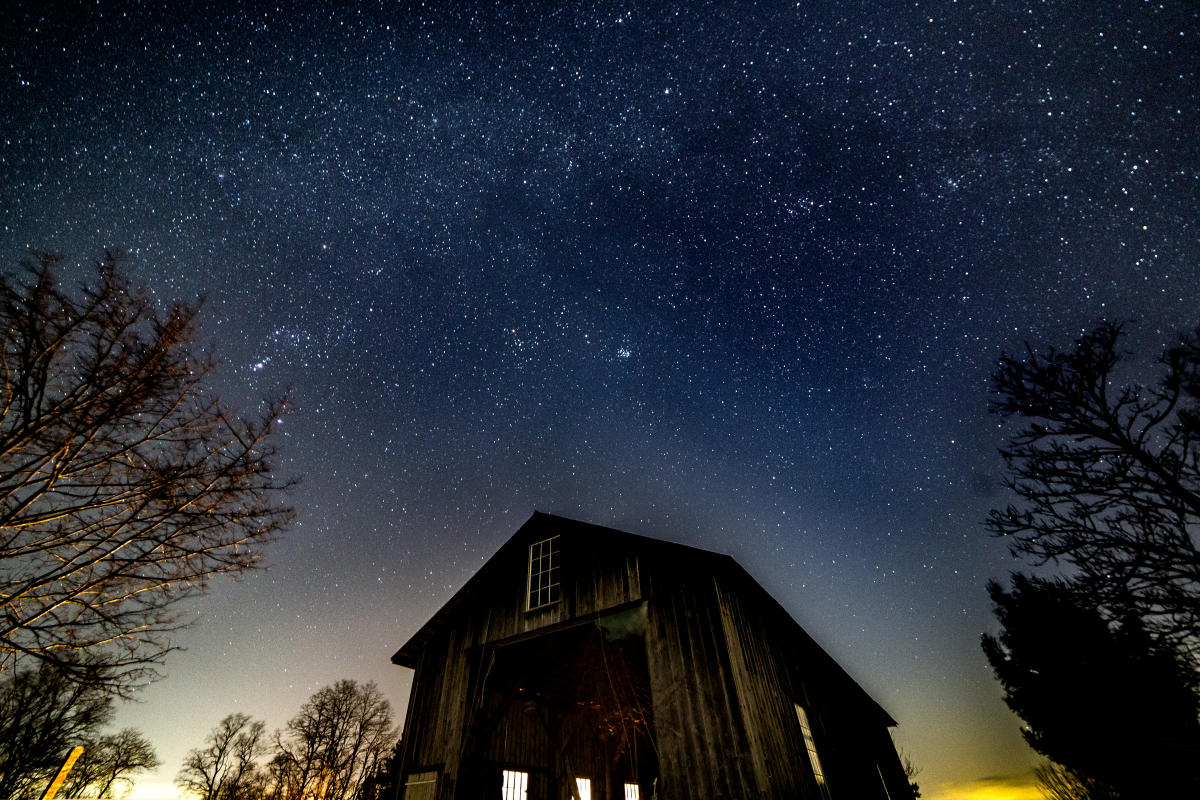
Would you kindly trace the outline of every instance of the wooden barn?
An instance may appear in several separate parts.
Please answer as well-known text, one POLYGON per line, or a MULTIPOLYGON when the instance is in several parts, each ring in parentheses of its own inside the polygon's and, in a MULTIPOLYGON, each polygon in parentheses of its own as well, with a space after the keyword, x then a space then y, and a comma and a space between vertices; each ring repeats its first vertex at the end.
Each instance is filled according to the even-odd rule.
POLYGON ((404 800, 695 800, 701 798, 779 798, 911 800, 912 793, 890 737, 891 717, 855 683, 731 557, 537 512, 393 657, 393 663, 415 670, 401 750, 401 787, 404 800))

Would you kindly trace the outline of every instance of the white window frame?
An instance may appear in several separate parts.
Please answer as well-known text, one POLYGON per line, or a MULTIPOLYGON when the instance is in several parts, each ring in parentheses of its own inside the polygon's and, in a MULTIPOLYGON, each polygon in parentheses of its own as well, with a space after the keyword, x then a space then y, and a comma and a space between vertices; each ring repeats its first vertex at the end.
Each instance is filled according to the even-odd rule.
POLYGON ((558 534, 532 543, 529 547, 526 596, 527 610, 532 611, 553 605, 561 600, 561 584, 559 577, 561 554, 558 534))

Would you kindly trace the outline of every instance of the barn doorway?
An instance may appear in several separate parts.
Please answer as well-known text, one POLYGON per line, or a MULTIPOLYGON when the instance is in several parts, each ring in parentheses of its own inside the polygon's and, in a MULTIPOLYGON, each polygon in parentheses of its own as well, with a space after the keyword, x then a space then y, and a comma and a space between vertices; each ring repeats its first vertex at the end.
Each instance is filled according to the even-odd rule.
POLYGON ((637 609, 490 648, 482 652, 474 685, 475 711, 461 764, 458 798, 464 800, 652 800, 658 774, 645 643, 635 615, 643 610, 637 609))

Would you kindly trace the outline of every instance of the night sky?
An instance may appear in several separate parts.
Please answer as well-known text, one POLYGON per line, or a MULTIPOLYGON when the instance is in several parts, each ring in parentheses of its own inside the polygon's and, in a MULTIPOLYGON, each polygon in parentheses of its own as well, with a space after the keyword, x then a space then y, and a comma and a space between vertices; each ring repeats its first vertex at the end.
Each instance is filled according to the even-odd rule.
POLYGON ((300 522, 269 551, 267 571, 215 586, 158 682, 117 718, 146 732, 166 764, 139 788, 147 796, 167 790, 183 757, 223 715, 240 710, 281 726, 314 690, 339 678, 376 679, 402 716, 411 675, 388 657, 537 509, 732 554, 901 722, 894 738, 919 768, 924 797, 1000 797, 996 786, 1028 784, 1033 763, 977 643, 994 626, 983 584, 1020 566, 980 525, 990 506, 1005 502, 997 450, 1006 430, 987 411, 989 373, 1000 352, 1025 342, 1064 345, 1101 319, 1135 319, 1129 344, 1150 357, 1200 317, 1200 24, 1193 2, 967 0, 935 2, 429 2, 392 4, 91 3, 72 10, 10 1, 0 13, 0 255, 7 269, 37 249, 61 252, 71 282, 108 246, 125 250, 128 270, 164 303, 206 297, 202 338, 222 357, 221 392, 244 409, 288 391, 295 402, 280 443, 300 522))

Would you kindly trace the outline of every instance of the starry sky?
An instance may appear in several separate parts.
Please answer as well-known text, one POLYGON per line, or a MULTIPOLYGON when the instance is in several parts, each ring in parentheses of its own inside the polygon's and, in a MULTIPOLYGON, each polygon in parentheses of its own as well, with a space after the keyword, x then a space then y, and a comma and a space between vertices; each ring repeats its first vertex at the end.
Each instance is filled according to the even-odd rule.
POLYGON ((300 479, 297 525, 269 551, 268 570, 216 586, 165 666, 168 676, 119 713, 153 740, 166 764, 138 788, 143 796, 165 796, 182 757, 225 714, 241 710, 281 726, 315 689, 342 677, 377 681, 402 715, 411 676, 388 658, 536 509, 732 554, 901 722, 894 739, 916 764, 925 798, 994 797, 1028 783, 1033 762, 977 644, 993 625, 983 583, 1019 566, 980 526, 988 508, 1004 501, 997 449, 1006 429, 987 413, 988 375, 999 353, 1027 342, 1063 345, 1101 319, 1134 319, 1129 346, 1151 355, 1200 318, 1200 118, 1200 25, 1192 2, 1018 0, 779 2, 424 2, 418 3, 6 3, 0 18, 0 256, 7 269, 37 249, 62 253, 71 281, 108 246, 125 250, 128 270, 163 302, 206 298, 201 338, 220 355, 223 396, 246 409, 286 391, 294 400, 281 440, 281 470, 300 479))

